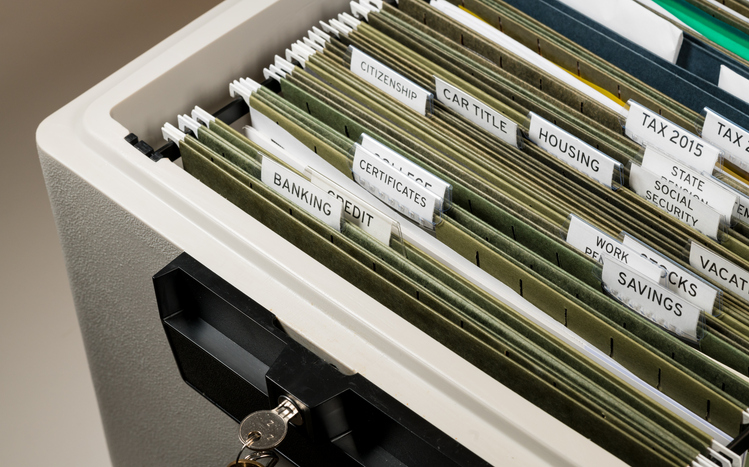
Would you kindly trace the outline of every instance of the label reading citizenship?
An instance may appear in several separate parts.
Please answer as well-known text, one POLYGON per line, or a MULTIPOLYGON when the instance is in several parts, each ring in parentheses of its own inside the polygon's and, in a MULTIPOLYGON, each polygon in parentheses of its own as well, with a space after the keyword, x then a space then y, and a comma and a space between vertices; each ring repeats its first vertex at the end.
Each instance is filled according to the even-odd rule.
POLYGON ((601 262, 604 255, 609 255, 626 264, 646 277, 658 283, 662 277, 662 269, 641 256, 628 247, 623 245, 615 239, 597 229, 574 215, 571 215, 567 236, 567 242, 578 250, 596 261, 601 262))
POLYGON ((353 174, 356 182, 398 211, 428 227, 433 227, 434 211, 435 206, 439 206, 443 203, 435 194, 367 150, 357 143, 354 152, 353 174))
POLYGON ((640 196, 654 204, 666 212, 716 240, 721 218, 720 214, 696 198, 669 183, 664 181, 658 176, 636 164, 632 164, 630 170, 629 184, 631 189, 640 196))
POLYGON ((614 296, 640 313, 659 324, 667 329, 695 340, 697 339, 697 327, 700 315, 700 309, 665 288, 642 276, 624 264, 608 256, 604 260, 602 276, 603 283, 614 296))
POLYGON ((704 274, 745 299, 749 298, 749 272, 744 269, 725 259, 698 243, 692 241, 690 249, 690 265, 700 271, 704 274))
POLYGON ((630 107, 626 122, 625 131, 627 136, 642 145, 652 145, 668 155, 700 172, 712 173, 720 153, 719 149, 632 100, 628 102, 630 107))
POLYGON ((725 222, 729 222, 738 197, 717 182, 712 176, 699 173, 675 160, 668 157, 651 147, 646 147, 642 163, 642 167, 657 175, 675 187, 687 192, 691 195, 715 210, 722 216, 725 222))
POLYGON ((666 281, 668 289, 705 311, 712 313, 718 293, 718 289, 692 273, 666 258, 656 252, 627 234, 624 234, 623 244, 656 264, 666 272, 666 281))
POLYGON ((419 86, 382 63, 376 60, 353 46, 349 46, 351 53, 350 71, 382 91, 423 115, 431 114, 431 105, 428 105, 432 98, 432 93, 419 86))
POLYGON ((436 95, 437 100, 443 103, 449 108, 468 120, 507 143, 517 147, 517 124, 501 113, 485 104, 476 98, 434 75, 436 95))
MULTIPOLYGON (((362 147, 374 154, 418 183, 434 193, 440 198, 444 200, 451 185, 435 175, 406 158, 402 155, 394 151, 368 135, 363 133, 361 139, 361 143, 362 147)), ((440 210, 443 206, 436 206, 436 210, 440 210)))
POLYGON ((702 130, 702 138, 720 149, 724 151, 724 158, 744 169, 749 169, 749 132, 743 128, 739 126, 706 107, 705 109, 706 115, 704 124, 702 130))
POLYGON ((274 191, 292 203, 336 230, 341 231, 340 223, 342 211, 341 203, 335 198, 298 175, 267 157, 263 156, 261 168, 261 180, 274 191))
POLYGON ((559 159, 608 187, 612 187, 612 181, 615 169, 621 166, 621 164, 600 151, 534 113, 531 111, 529 134, 530 140, 559 159))

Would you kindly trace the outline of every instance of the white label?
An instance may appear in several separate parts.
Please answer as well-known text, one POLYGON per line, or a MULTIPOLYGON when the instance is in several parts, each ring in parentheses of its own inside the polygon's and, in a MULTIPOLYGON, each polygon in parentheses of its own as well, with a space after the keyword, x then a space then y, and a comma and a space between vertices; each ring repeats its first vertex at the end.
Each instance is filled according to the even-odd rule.
POLYGON ((615 169, 620 168, 621 164, 600 151, 534 113, 530 112, 529 139, 540 147, 564 162, 608 187, 611 187, 615 169))
POLYGON ((718 293, 718 289, 697 276, 668 259, 657 253, 652 249, 641 243, 629 235, 624 234, 623 244, 659 266, 666 272, 666 284, 667 288, 678 295, 696 306, 702 310, 712 313, 718 293))
POLYGON ((284 198, 334 229, 340 231, 340 224, 342 212, 341 202, 321 189, 313 185, 308 181, 267 157, 263 155, 261 171, 261 181, 284 198))
POLYGON ((431 105, 432 93, 419 86, 382 63, 369 56, 353 46, 349 46, 351 53, 350 71, 375 87, 423 115, 431 114, 431 105))
POLYGON ((717 282, 727 289, 734 292, 745 299, 749 299, 749 272, 744 269, 725 259, 698 243, 692 241, 690 249, 690 264, 703 274, 717 282))
POLYGON ((724 90, 741 100, 749 103, 749 80, 724 65, 721 64, 720 69, 718 85, 719 88, 724 90))
MULTIPOLYGON (((441 199, 445 199, 451 187, 451 185, 398 153, 366 134, 362 134, 361 141, 361 146, 415 181, 434 193, 441 199)), ((442 206, 436 206, 437 210, 441 210, 442 206)))
POLYGON ((586 255, 597 261, 601 262, 604 255, 609 255, 626 264, 646 277, 658 283, 662 277, 662 269, 641 256, 633 250, 574 215, 570 215, 570 224, 567 235, 567 243, 586 255))
POLYGON ((614 296, 643 315, 675 333, 697 340, 697 327, 700 316, 700 309, 668 290, 634 271, 626 265, 608 256, 604 260, 602 276, 603 283, 614 296))
POLYGON ((627 136, 642 145, 651 145, 681 162, 701 172, 712 173, 720 153, 719 149, 632 100, 628 102, 630 107, 626 122, 625 131, 627 136))
POLYGON ((642 167, 659 176, 677 188, 687 192, 715 210, 722 216, 725 222, 729 222, 737 197, 718 183, 712 176, 701 174, 675 160, 668 157, 651 147, 647 147, 643 158, 642 167))
POLYGON ((749 224, 749 197, 737 191, 736 190, 737 200, 732 213, 732 219, 735 221, 741 222, 749 224))
POLYGON ((357 143, 355 145, 353 171, 355 181, 393 208, 426 227, 433 227, 433 219, 434 207, 443 203, 435 194, 367 150, 357 143))
POLYGON ((719 213, 697 199, 685 192, 664 181, 658 176, 636 164, 632 164, 630 170, 629 184, 631 189, 639 195, 657 206, 666 212, 698 230, 711 238, 716 239, 721 218, 719 213))
POLYGON ((305 173, 309 175, 312 183, 340 201, 342 203, 342 207, 345 219, 352 224, 357 226, 370 235, 386 245, 389 245, 391 234, 397 222, 357 196, 348 191, 313 169, 307 168, 305 173))
POLYGON ((320 158, 317 154, 302 143, 290 133, 274 121, 251 106, 250 108, 252 127, 245 127, 245 133, 248 138, 301 173, 308 166, 320 158))
POLYGON ((724 151, 724 158, 745 170, 749 170, 749 132, 743 128, 739 126, 708 108, 705 108, 706 115, 702 130, 702 138, 724 151))
POLYGON ((501 113, 465 92, 434 75, 436 95, 437 100, 443 103, 449 108, 468 120, 507 143, 517 147, 517 124, 501 113))

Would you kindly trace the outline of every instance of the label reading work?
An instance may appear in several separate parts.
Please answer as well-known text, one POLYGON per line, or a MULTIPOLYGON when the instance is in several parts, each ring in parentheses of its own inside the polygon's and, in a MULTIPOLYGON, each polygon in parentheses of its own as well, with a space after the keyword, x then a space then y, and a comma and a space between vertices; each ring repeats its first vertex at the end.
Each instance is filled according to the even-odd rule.
POLYGON ((466 119, 502 140, 517 147, 517 124, 501 113, 485 104, 476 98, 434 75, 436 95, 436 99, 466 119))
POLYGON ((720 149, 724 151, 723 155, 725 159, 746 170, 749 169, 749 132, 743 128, 739 126, 706 107, 705 110, 706 115, 702 130, 702 138, 720 149))
POLYGON ((367 150, 357 143, 355 146, 353 167, 352 171, 356 182, 379 198, 388 205, 424 226, 433 228, 433 217, 435 206, 441 206, 442 202, 434 193, 367 150))
POLYGON ((351 56, 350 71, 374 86, 407 106, 423 115, 431 114, 433 94, 382 63, 376 60, 353 46, 348 46, 351 56))
POLYGON ((340 201, 280 164, 263 155, 261 170, 261 181, 284 198, 334 229, 340 232, 341 228, 342 205, 340 201))
POLYGON ((604 259, 602 281, 612 295, 638 312, 667 329, 696 341, 697 337, 697 328, 700 316, 700 309, 692 304, 656 283, 642 276, 623 263, 608 256, 604 259))
POLYGON ((700 172, 712 173, 720 153, 719 149, 634 101, 630 100, 628 103, 630 107, 626 122, 625 131, 627 136, 642 145, 652 145, 668 155, 700 172))
POLYGON ((385 245, 389 245, 392 231, 397 222, 371 205, 313 169, 307 168, 304 172, 309 175, 312 183, 340 201, 342 204, 344 218, 351 223, 359 227, 385 245))
POLYGON ((626 264, 646 277, 658 283, 663 276, 661 268, 641 256, 633 250, 574 215, 570 215, 570 224, 567 235, 567 242, 579 251, 600 263, 604 255, 609 255, 626 264))
POLYGON ((639 195, 657 206, 672 216, 677 218, 713 239, 717 239, 717 235, 721 217, 719 213, 686 192, 665 181, 658 176, 636 164, 631 164, 629 181, 630 188, 639 195))
POLYGON ((600 151, 534 113, 530 112, 529 139, 557 158, 608 187, 612 186, 615 170, 620 169, 621 164, 600 151))
POLYGON ((733 263, 725 259, 698 243, 692 241, 690 249, 690 264, 699 271, 745 299, 749 298, 749 272, 733 263))
POLYGON ((722 186, 711 176, 699 173, 692 169, 650 147, 646 147, 642 163, 642 167, 657 175, 675 187, 687 192, 719 213, 725 222, 729 222, 737 199, 736 195, 722 186))
POLYGON ((719 290, 715 287, 687 270, 656 252, 629 235, 625 234, 622 243, 663 269, 666 273, 666 285, 668 289, 690 302, 699 308, 708 312, 712 313, 719 290))
MULTIPOLYGON (((360 143, 363 148, 374 154, 390 165, 406 175, 437 195, 441 199, 446 199, 450 190, 451 185, 383 144, 366 134, 362 134, 360 143)), ((442 206, 435 207, 439 210, 442 206)))

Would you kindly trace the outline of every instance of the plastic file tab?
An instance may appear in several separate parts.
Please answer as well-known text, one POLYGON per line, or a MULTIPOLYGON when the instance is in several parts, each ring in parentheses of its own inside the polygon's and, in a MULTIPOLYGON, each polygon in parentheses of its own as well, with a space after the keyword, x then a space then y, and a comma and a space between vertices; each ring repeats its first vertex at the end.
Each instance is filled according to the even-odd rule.
POLYGON ((705 120, 702 129, 702 138, 719 148, 723 151, 723 158, 745 170, 749 170, 749 131, 732 122, 709 108, 705 108, 705 120))
POLYGON ((701 272, 706 276, 719 283, 726 288, 736 293, 745 299, 749 299, 749 272, 694 241, 692 241, 690 249, 689 259, 691 266, 701 272))

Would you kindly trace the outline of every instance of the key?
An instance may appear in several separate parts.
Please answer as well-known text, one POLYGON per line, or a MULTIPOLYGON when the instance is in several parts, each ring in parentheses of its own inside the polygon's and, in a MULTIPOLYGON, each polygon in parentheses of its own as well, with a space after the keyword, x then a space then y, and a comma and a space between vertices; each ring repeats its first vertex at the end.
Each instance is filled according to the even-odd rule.
POLYGON ((254 431, 260 436, 247 447, 254 451, 269 451, 276 448, 283 440, 287 433, 289 420, 296 416, 299 412, 296 406, 288 399, 285 397, 278 407, 271 410, 263 410, 254 412, 247 416, 241 423, 239 429, 239 438, 242 443, 246 444, 250 436, 254 431))

